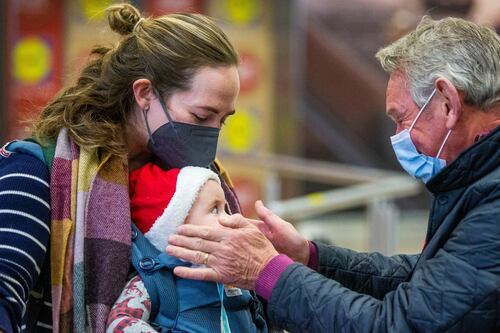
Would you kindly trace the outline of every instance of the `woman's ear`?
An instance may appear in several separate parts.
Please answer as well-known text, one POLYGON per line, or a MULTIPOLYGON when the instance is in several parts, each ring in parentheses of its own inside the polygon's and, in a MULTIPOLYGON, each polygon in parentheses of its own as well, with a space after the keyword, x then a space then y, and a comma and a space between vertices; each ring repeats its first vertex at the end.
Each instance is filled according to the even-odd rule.
POLYGON ((459 92, 456 87, 452 84, 450 80, 440 77, 435 81, 435 87, 437 91, 444 99, 444 104, 443 104, 446 114, 446 127, 449 129, 453 129, 458 122, 461 115, 462 109, 462 105, 461 96, 459 92))
POLYGON ((135 100, 140 109, 143 110, 148 106, 149 106, 151 102, 154 98, 154 92, 153 87, 149 79, 139 79, 133 82, 132 86, 135 100))

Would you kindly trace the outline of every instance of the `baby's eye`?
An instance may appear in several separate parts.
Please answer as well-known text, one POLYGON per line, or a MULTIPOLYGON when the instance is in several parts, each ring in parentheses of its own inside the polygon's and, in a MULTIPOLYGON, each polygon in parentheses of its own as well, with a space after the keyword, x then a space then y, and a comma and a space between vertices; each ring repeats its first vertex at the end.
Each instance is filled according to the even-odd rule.
POLYGON ((212 214, 218 214, 219 212, 217 207, 216 206, 212 208, 211 213, 212 214))

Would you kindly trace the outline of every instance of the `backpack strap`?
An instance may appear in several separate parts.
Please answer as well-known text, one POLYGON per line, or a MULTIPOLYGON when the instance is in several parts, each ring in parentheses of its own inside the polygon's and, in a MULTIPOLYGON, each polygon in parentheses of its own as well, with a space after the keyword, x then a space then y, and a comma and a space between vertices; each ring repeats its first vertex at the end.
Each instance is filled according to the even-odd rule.
POLYGON ((49 170, 51 170, 52 165, 55 154, 56 142, 54 141, 49 143, 43 144, 37 141, 34 137, 32 137, 24 139, 24 141, 34 143, 40 146, 41 149, 43 154, 45 164, 48 166, 49 170))
POLYGON ((132 264, 139 274, 151 298, 151 314, 150 321, 154 322, 159 313, 163 319, 167 319, 169 323, 169 328, 175 328, 179 313, 179 309, 177 289, 174 276, 171 268, 168 263, 167 254, 161 252, 150 243, 136 226, 132 222, 132 264))
POLYGON ((36 158, 45 163, 45 160, 41 146, 36 143, 36 142, 20 140, 12 140, 14 141, 7 142, 4 146, 0 148, 0 159, 4 158, 8 158, 12 153, 20 153, 30 155, 36 158))

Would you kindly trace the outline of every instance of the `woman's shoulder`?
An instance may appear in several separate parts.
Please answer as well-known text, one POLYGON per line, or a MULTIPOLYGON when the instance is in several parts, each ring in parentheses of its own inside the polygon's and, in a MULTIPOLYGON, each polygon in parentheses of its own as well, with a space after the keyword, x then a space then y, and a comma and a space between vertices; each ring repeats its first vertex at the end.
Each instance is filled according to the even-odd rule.
POLYGON ((32 155, 24 153, 15 153, 13 152, 0 156, 0 181, 5 180, 14 181, 17 183, 26 183, 39 182, 49 188, 49 169, 45 163, 36 157, 32 155))

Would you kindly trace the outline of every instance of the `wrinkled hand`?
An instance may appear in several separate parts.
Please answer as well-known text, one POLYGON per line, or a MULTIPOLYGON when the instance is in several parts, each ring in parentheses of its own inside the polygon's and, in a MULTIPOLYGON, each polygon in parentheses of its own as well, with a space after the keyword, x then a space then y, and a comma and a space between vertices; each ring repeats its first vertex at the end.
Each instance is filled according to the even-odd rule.
POLYGON ((308 242, 304 237, 300 235, 291 223, 285 221, 271 211, 259 200, 255 204, 256 212, 261 221, 252 220, 252 223, 257 226, 262 233, 270 240, 276 250, 281 253, 286 255, 297 262, 307 265, 309 260, 309 246, 308 242))
POLYGON ((218 282, 250 290, 255 289, 255 283, 260 273, 270 260, 278 254, 271 243, 252 222, 239 214, 219 218, 219 226, 182 225, 177 229, 177 234, 169 237, 169 245, 166 250, 168 254, 193 263, 204 264, 206 259, 206 267, 200 268, 176 267, 173 272, 179 277, 198 280, 204 280, 218 282))

